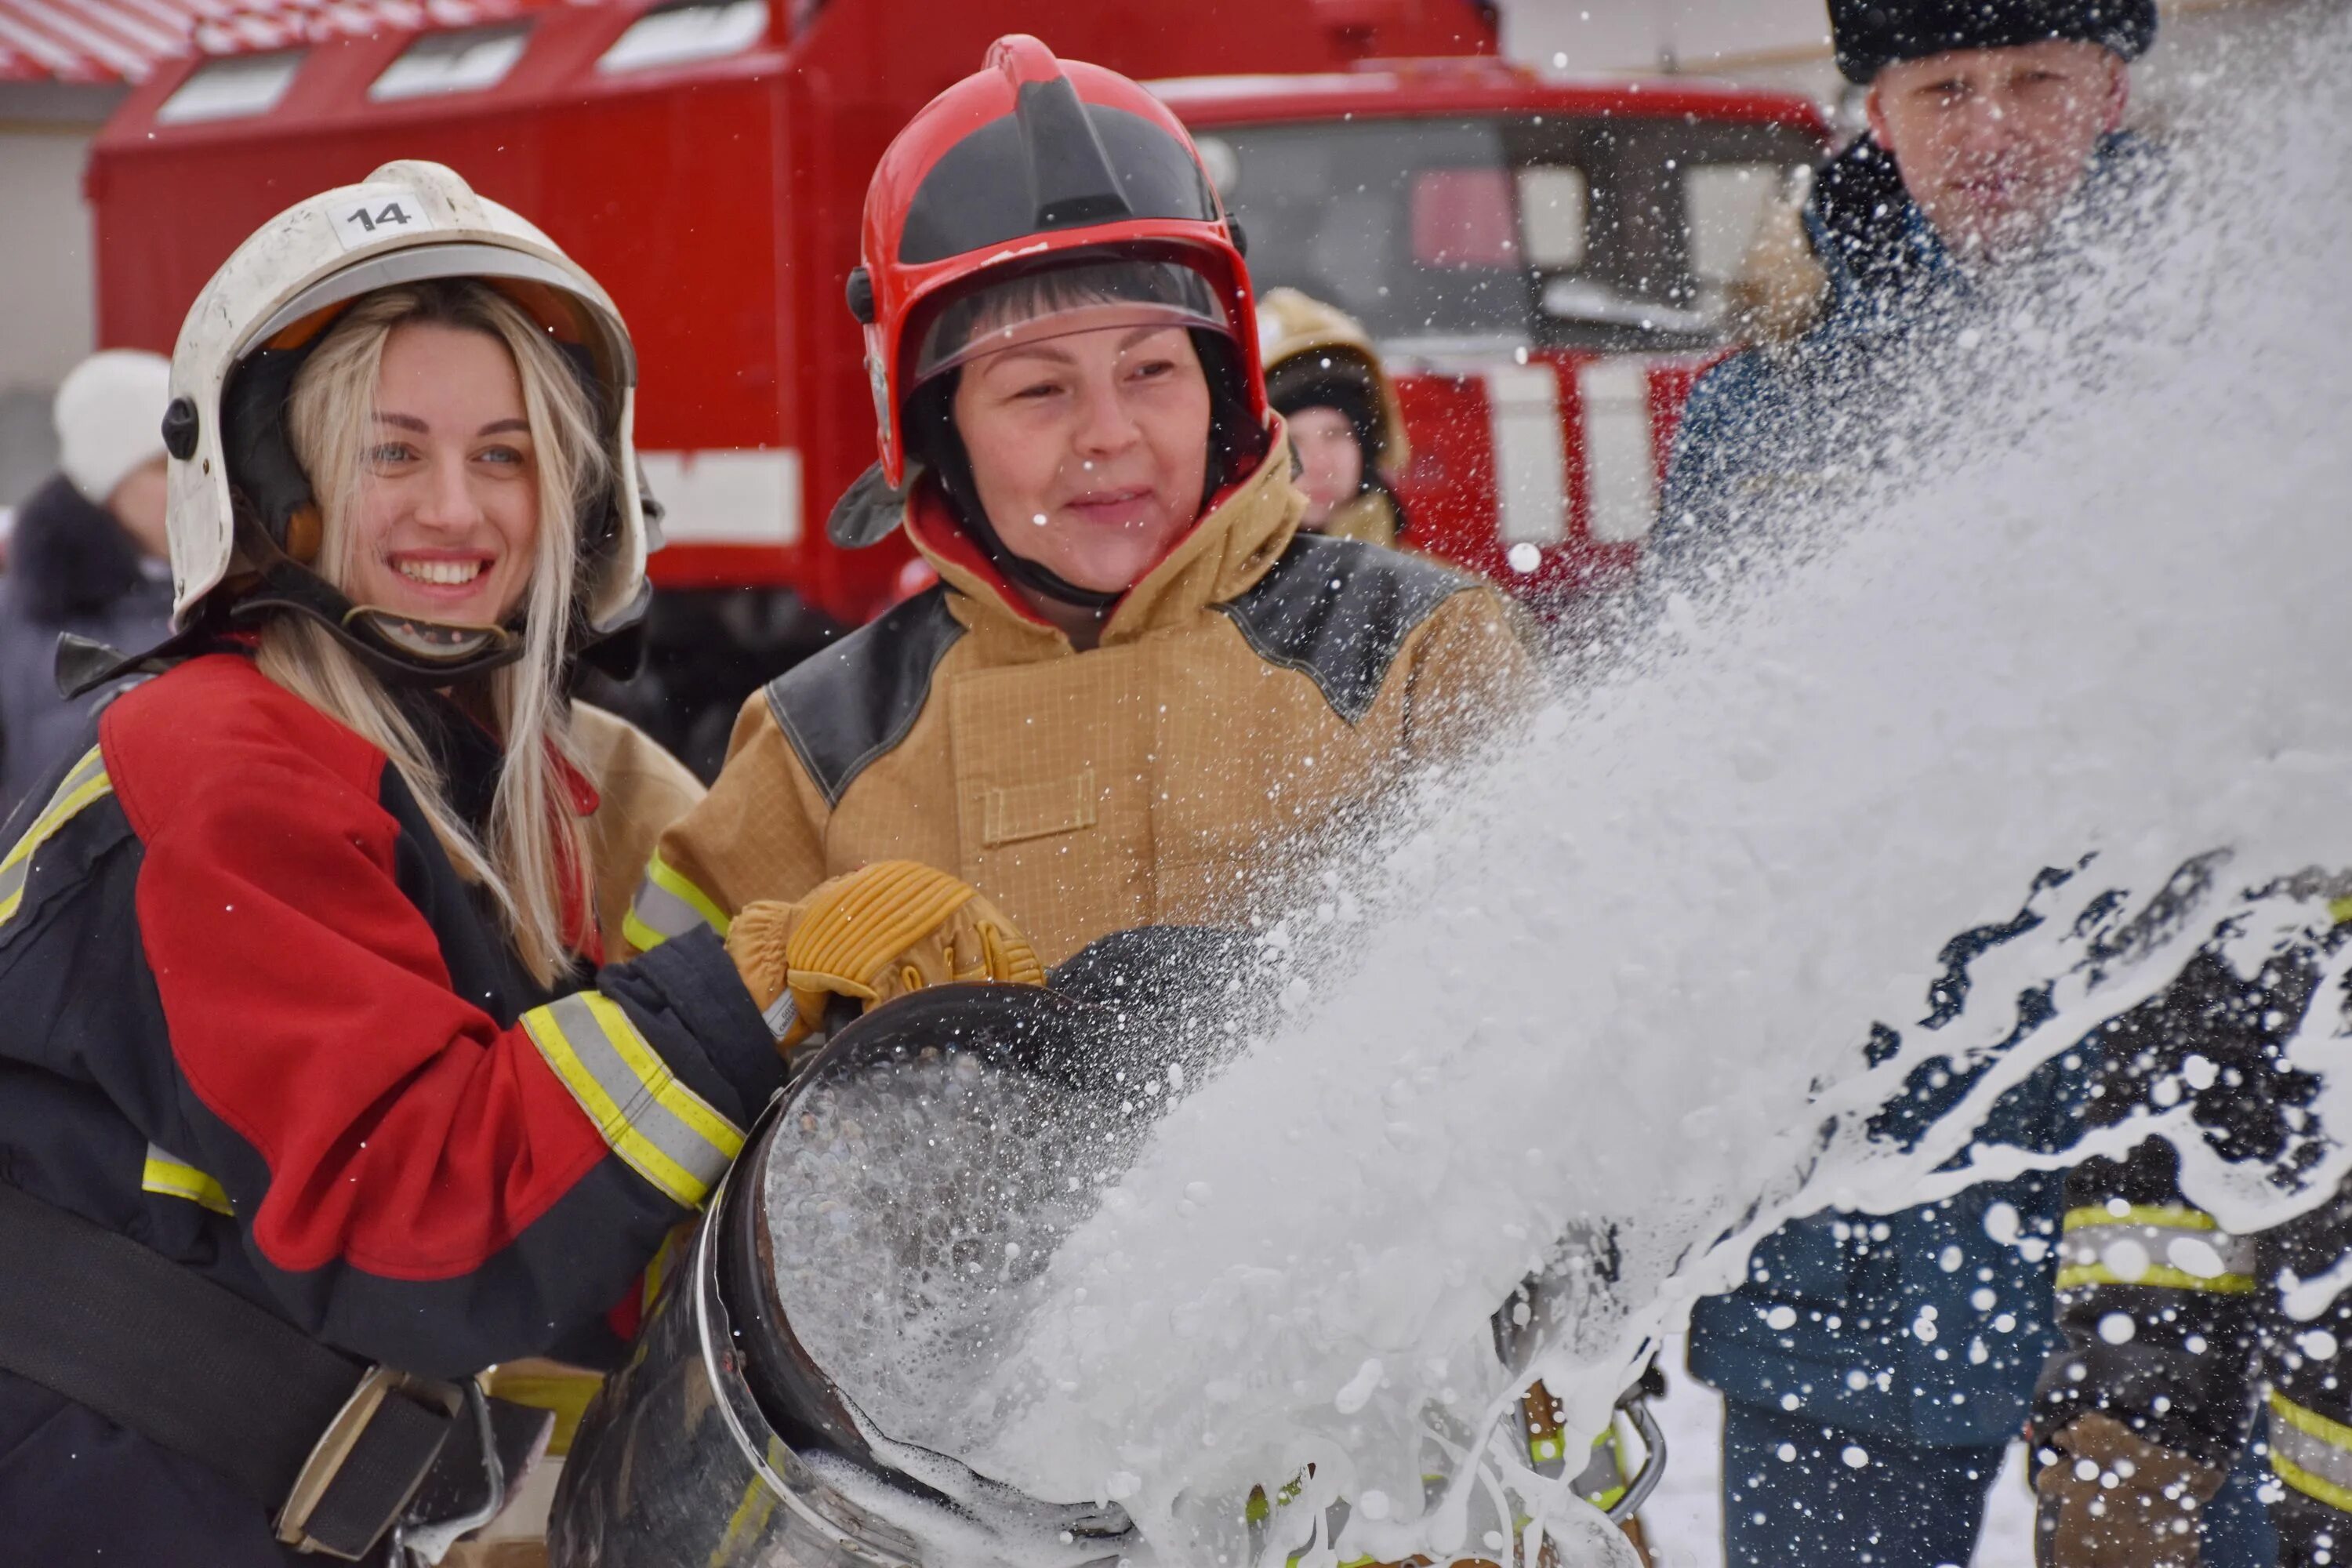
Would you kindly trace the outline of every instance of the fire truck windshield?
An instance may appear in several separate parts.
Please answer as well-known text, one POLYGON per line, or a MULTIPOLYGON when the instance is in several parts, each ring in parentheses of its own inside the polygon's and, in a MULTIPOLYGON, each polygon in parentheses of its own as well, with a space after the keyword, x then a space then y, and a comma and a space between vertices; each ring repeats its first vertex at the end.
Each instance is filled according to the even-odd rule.
POLYGON ((1667 120, 1528 117, 1326 121, 1219 129, 1200 138, 1203 155, 1248 237, 1251 274, 1260 288, 1288 284, 1351 312, 1381 342, 1402 345, 1505 342, 1534 347, 1670 350, 1712 346, 1727 336, 1727 299, 1761 218, 1793 170, 1817 156, 1808 137, 1786 127, 1667 120))

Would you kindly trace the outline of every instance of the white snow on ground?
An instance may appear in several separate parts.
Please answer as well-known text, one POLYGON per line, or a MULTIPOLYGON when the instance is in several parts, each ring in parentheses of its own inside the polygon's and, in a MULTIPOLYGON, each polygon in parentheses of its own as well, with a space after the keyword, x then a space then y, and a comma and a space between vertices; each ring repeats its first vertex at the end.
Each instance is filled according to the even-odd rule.
MULTIPOLYGON (((1655 1568, 1726 1568, 1721 1532, 1720 1479, 1721 1398, 1683 1372, 1685 1339, 1671 1335, 1662 1362, 1668 1369, 1668 1396, 1654 1406, 1667 1437, 1671 1459, 1661 1485, 1643 1511, 1655 1568)), ((2025 1482, 2023 1445, 2012 1444, 2007 1462, 1988 1500, 1987 1518, 1971 1568, 2032 1568, 2033 1500, 2025 1482)))

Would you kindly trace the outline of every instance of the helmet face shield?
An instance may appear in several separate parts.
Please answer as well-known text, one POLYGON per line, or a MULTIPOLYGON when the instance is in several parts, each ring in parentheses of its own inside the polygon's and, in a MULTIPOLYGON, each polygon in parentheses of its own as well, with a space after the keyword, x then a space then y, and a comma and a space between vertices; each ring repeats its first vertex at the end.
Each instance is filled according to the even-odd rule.
POLYGON ((1122 258, 1083 261, 999 277, 958 295, 940 308, 919 339, 910 371, 910 389, 976 359, 1034 343, 1095 331, 1157 327, 1211 330, 1232 338, 1236 331, 1215 290, 1202 275, 1177 262, 1122 258))
POLYGON ((599 377, 617 385, 634 386, 638 377, 633 348, 625 336, 593 320, 576 293, 578 275, 541 258, 499 246, 476 243, 454 243, 388 253, 337 270, 298 294, 247 333, 232 350, 232 359, 241 359, 257 347, 290 348, 308 342, 331 325, 341 307, 381 289, 451 278, 476 278, 499 289, 558 341, 587 349, 595 357, 599 377))

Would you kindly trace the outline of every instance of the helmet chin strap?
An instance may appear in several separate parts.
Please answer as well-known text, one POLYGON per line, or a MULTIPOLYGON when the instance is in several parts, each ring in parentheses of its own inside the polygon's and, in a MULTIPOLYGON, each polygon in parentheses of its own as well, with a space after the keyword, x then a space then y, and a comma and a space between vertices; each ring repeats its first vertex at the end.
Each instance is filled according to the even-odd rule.
POLYGON ((1024 590, 1098 616, 1107 616, 1123 596, 1125 591, 1101 592, 1073 584, 1052 570, 1011 550, 995 528, 980 496, 968 451, 951 423, 945 424, 930 468, 958 521, 1007 581, 1024 590))
POLYGON ((1065 605, 1100 616, 1108 615, 1125 595, 1125 589, 1113 592, 1093 590, 1076 584, 1042 564, 1010 550, 998 533, 975 492, 967 501, 950 492, 961 521, 996 568, 1014 585, 1065 605))
POLYGON ((520 626, 488 626, 440 622, 355 603, 316 574, 275 551, 251 589, 238 595, 228 613, 232 624, 250 622, 280 611, 300 614, 326 629, 388 684, 432 688, 463 681, 513 663, 525 650, 520 626))

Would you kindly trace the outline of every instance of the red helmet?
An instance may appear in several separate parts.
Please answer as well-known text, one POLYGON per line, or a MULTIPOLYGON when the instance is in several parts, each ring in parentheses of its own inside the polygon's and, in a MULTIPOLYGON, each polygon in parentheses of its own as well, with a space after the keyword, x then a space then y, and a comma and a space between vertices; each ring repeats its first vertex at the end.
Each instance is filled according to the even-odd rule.
POLYGON ((1171 110, 1131 79, 1092 64, 1061 61, 1036 37, 1011 34, 992 45, 984 68, 945 90, 912 119, 886 151, 868 186, 858 267, 849 276, 849 306, 865 327, 866 363, 879 424, 880 479, 895 490, 905 483, 904 406, 919 376, 948 367, 954 356, 929 341, 943 308, 982 278, 1098 262, 1168 264, 1156 270, 1181 277, 1188 289, 1128 289, 1134 304, 1230 332, 1242 363, 1251 416, 1263 424, 1266 413, 1254 304, 1237 238, 1189 134, 1171 110))

